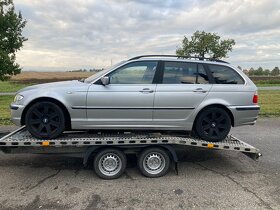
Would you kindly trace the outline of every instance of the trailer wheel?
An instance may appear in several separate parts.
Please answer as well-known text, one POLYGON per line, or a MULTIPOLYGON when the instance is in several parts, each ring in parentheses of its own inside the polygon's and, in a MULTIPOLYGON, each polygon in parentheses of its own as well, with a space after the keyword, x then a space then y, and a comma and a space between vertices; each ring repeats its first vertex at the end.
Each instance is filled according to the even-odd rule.
POLYGON ((105 149, 100 151, 95 157, 93 163, 94 169, 96 173, 100 178, 107 179, 115 179, 120 177, 123 173, 126 167, 126 162, 127 162, 125 154, 121 151, 117 149, 105 149))
POLYGON ((162 176, 168 171, 170 164, 170 159, 168 154, 164 149, 153 147, 154 148, 150 148, 143 150, 138 158, 138 166, 140 171, 144 176, 153 178, 162 176))

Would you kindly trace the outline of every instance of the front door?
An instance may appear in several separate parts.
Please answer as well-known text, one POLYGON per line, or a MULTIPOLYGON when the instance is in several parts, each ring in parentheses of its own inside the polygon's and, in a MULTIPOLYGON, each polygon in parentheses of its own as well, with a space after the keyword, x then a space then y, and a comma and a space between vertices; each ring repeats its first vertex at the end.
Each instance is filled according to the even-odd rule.
POLYGON ((127 128, 150 126, 152 122, 153 106, 156 85, 152 83, 156 69, 157 63, 156 61, 137 61, 125 65, 108 74, 110 80, 109 84, 104 86, 98 82, 96 84, 92 84, 89 88, 87 98, 87 109, 88 127, 93 127, 120 128, 124 127, 127 128))

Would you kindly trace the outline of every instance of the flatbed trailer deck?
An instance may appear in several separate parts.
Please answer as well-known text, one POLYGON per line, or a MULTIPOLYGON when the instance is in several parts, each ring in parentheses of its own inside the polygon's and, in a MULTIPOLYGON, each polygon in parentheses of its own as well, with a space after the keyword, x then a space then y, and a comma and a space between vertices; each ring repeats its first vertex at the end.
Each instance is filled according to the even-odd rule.
POLYGON ((180 134, 168 134, 141 132, 133 133, 129 132, 115 133, 101 132, 95 133, 76 131, 66 132, 57 139, 36 139, 28 132, 25 125, 0 139, 0 149, 5 153, 25 153, 48 154, 59 154, 73 156, 82 157, 84 165, 86 166, 90 157, 94 157, 94 168, 97 174, 102 178, 109 179, 118 178, 124 172, 126 163, 126 154, 131 153, 137 154, 138 160, 138 166, 143 175, 150 177, 158 177, 165 174, 169 167, 170 159, 175 162, 175 168, 177 172, 177 164, 178 160, 176 152, 174 148, 174 145, 233 151, 242 152, 254 160, 257 160, 261 155, 260 150, 232 135, 228 135, 227 138, 220 142, 208 142, 203 140, 180 134))

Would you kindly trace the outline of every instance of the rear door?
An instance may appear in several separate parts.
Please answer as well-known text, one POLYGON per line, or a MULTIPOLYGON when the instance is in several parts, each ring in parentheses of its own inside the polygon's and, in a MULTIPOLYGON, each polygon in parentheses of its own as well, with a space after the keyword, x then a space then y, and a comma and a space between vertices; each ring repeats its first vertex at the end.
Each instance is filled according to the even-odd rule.
POLYGON ((167 61, 163 63, 162 74, 162 83, 157 85, 154 104, 154 113, 153 118, 156 124, 157 123, 161 122, 162 124, 178 126, 178 122, 183 124, 192 113, 197 106, 202 102, 209 92, 213 84, 209 84, 209 78, 207 73, 203 65, 198 63, 190 62, 167 61))
POLYGON ((210 71, 214 81, 213 87, 209 96, 209 97, 214 98, 218 98, 222 99, 228 103, 230 105, 242 105, 240 106, 249 105, 253 105, 252 100, 253 96, 255 93, 255 88, 250 85, 245 85, 245 81, 239 73, 233 69, 227 66, 222 65, 208 64, 209 71, 210 71))

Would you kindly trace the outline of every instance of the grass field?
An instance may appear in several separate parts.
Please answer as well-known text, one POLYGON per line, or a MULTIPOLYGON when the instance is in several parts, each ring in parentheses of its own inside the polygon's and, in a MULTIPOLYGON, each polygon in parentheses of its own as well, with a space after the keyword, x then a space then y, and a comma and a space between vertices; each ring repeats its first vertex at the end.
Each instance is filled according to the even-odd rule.
POLYGON ((264 78, 266 77, 261 77, 257 79, 255 78, 251 78, 258 87, 271 86, 280 86, 280 82, 279 77, 272 77, 264 78))
POLYGON ((18 90, 30 85, 43 83, 60 81, 71 80, 78 80, 82 78, 86 78, 94 74, 94 72, 23 72, 20 74, 12 77, 10 81, 0 82, 0 92, 14 92, 18 91, 18 90))
POLYGON ((21 83, 9 81, 6 81, 4 82, 0 82, 0 92, 15 92, 25 87, 34 84, 32 83, 25 84, 21 83))
POLYGON ((9 106, 12 101, 13 101, 14 96, 0 96, 0 125, 10 125, 11 123, 9 119, 10 119, 10 111, 9 106))
POLYGON ((94 74, 94 72, 23 72, 20 74, 16 75, 11 78, 11 81, 19 83, 27 84, 30 83, 40 83, 51 82, 69 80, 77 80, 82 78, 86 78, 94 74))
POLYGON ((259 98, 259 103, 261 107, 261 110, 260 115, 263 116, 269 117, 271 116, 275 116, 279 117, 280 115, 280 91, 278 90, 260 90, 259 92, 258 90, 259 98))
MULTIPOLYGON (((269 91, 263 90, 265 91, 258 91, 259 95, 259 103, 261 107, 260 116, 267 117, 280 117, 280 91, 278 90, 273 91, 269 91)), ((10 104, 13 100, 13 96, 0 96, 0 125, 10 125, 11 123, 9 119, 10 119, 10 113, 9 106, 10 104)))

